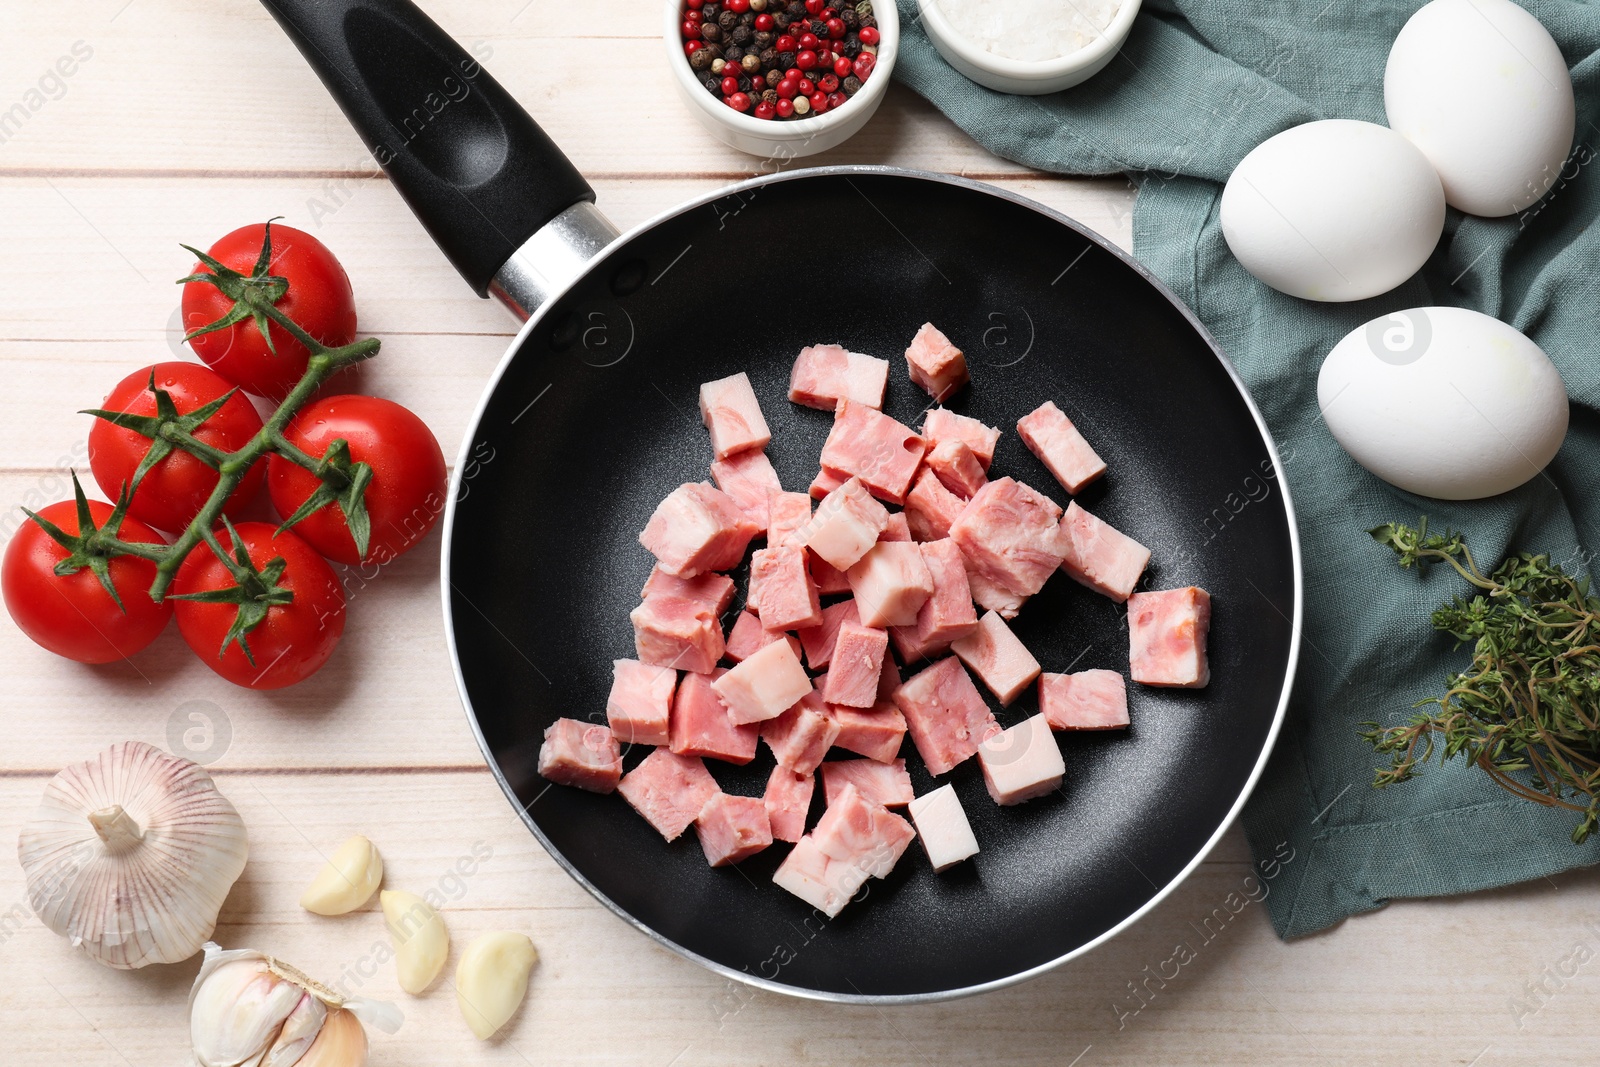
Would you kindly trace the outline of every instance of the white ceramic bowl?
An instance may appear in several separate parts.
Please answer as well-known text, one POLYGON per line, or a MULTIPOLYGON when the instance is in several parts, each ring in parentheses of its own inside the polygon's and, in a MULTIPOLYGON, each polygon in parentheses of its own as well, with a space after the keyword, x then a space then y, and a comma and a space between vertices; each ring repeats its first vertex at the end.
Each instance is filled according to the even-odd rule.
POLYGON ((762 120, 729 108, 702 86, 683 51, 681 0, 664 0, 664 39, 673 80, 689 109, 708 131, 738 150, 758 156, 782 160, 812 155, 836 147, 858 131, 876 111, 888 88, 900 41, 898 13, 894 0, 872 0, 880 35, 876 65, 861 89, 846 104, 833 111, 799 120, 762 120))
POLYGON ((1023 95, 1040 95, 1059 91, 1084 81, 1107 66, 1125 41, 1142 0, 1124 0, 1101 37, 1075 52, 1061 58, 1039 61, 1018 61, 991 53, 956 31, 940 9, 938 0, 921 0, 920 7, 923 25, 936 49, 952 67, 974 82, 1001 92, 1023 95))

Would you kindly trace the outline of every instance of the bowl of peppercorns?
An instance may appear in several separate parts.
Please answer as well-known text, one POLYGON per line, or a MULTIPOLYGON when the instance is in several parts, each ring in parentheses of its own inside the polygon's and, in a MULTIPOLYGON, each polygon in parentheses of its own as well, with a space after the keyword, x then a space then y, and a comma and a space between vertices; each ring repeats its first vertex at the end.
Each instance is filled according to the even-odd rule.
POLYGON ((667 0, 665 38, 674 79, 688 107, 708 130, 730 146, 752 154, 783 159, 811 155, 837 146, 861 128, 881 104, 898 50, 899 24, 895 0, 667 0))

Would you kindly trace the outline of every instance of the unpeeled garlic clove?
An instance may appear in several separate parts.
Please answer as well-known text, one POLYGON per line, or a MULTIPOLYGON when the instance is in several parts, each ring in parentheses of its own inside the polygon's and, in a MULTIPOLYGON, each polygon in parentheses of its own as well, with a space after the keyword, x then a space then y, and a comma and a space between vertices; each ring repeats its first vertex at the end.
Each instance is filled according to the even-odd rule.
POLYGON ((436 910, 415 894, 399 890, 385 890, 380 895, 380 902, 396 951, 396 969, 401 988, 414 995, 424 992, 442 970, 448 956, 449 942, 447 930, 436 910))
POLYGON ((316 1039, 294 1067, 365 1067, 368 1054, 368 1039, 362 1024, 352 1012, 345 1008, 330 1011, 316 1039))
POLYGON ((260 958, 239 958, 223 963, 208 974, 203 972, 191 996, 190 1017, 191 1041, 196 1062, 203 1067, 228 1067, 257 1059, 268 1050, 302 997, 303 989, 273 973, 267 960, 260 958))
POLYGON ((366 903, 382 881, 383 867, 380 855, 370 840, 363 836, 355 835, 346 840, 320 870, 299 901, 302 907, 316 914, 327 916, 343 915, 355 910, 366 903))
POLYGON ((305 991, 294 1009, 285 1020, 277 1037, 262 1062, 262 1067, 294 1067, 317 1038, 324 1025, 328 1012, 327 1004, 310 992, 305 991))
POLYGON ((480 1040, 489 1038, 508 1022, 525 998, 530 973, 538 958, 530 939, 517 932, 498 932, 481 936, 469 944, 457 966, 456 989, 459 1010, 472 1031, 480 1040))

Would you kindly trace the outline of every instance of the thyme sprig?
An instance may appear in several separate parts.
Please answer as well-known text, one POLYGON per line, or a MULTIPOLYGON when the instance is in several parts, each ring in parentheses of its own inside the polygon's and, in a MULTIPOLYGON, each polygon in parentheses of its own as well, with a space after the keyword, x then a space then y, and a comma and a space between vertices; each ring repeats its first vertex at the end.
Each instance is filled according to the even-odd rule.
POLYGON ((1413 705, 1419 710, 1406 725, 1387 727, 1369 721, 1361 737, 1392 758, 1389 766, 1377 768, 1373 784, 1376 789, 1411 779, 1439 745, 1441 762, 1459 757, 1474 763, 1511 794, 1540 804, 1582 813, 1571 840, 1582 843, 1600 822, 1600 600, 1589 595, 1588 579, 1573 577, 1544 555, 1517 553, 1485 576, 1459 533, 1429 533, 1425 516, 1416 528, 1390 523, 1368 531, 1378 542, 1392 548, 1404 568, 1446 563, 1474 588, 1468 596, 1457 595, 1434 611, 1431 625, 1474 648, 1470 667, 1448 679, 1446 692, 1413 705))

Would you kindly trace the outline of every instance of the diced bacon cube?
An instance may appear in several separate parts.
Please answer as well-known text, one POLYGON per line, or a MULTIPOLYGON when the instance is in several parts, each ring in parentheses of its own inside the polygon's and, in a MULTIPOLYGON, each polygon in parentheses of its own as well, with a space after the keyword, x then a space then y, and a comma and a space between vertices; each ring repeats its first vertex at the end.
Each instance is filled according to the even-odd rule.
POLYGON ((951 492, 938 478, 931 469, 924 469, 917 477, 907 496, 904 513, 914 539, 922 542, 939 540, 948 537, 950 529, 965 508, 967 501, 951 492))
POLYGON ((805 654, 806 662, 812 670, 818 670, 829 665, 841 626, 846 622, 860 624, 854 600, 843 600, 822 609, 820 625, 800 630, 797 634, 805 654))
POLYGON ((908 805, 914 798, 912 784, 903 759, 897 759, 890 762, 879 762, 867 759, 828 761, 820 764, 820 771, 826 804, 833 805, 846 786, 853 786, 866 800, 887 808, 908 805))
POLYGON ((971 500, 949 531, 967 559, 969 572, 976 571, 994 585, 1020 598, 1034 595, 1060 564, 1064 552, 1063 539, 1058 523, 1062 510, 1054 501, 1008 476, 987 483, 971 500))
POLYGON ((715 457, 720 460, 735 454, 753 449, 763 449, 770 441, 770 434, 747 374, 740 372, 725 378, 701 384, 699 392, 699 404, 703 422, 708 428, 715 457))
POLYGON ((925 450, 925 441, 914 431, 871 407, 846 400, 840 403, 833 426, 822 450, 822 467, 860 478, 862 483, 873 495, 898 505, 903 504, 925 450))
POLYGON ((967 560, 967 574, 972 598, 979 607, 987 611, 993 610, 1007 620, 1015 618, 1029 597, 1018 596, 991 582, 981 574, 972 569, 971 563, 967 560))
POLYGON ((1130 723, 1124 677, 1117 672, 1099 668, 1070 674, 1042 673, 1039 679, 1039 706, 1053 730, 1102 730, 1126 728, 1130 723))
POLYGON ((908 518, 903 512, 889 513, 887 524, 879 539, 887 541, 912 541, 908 518))
POLYGON ((1131 675, 1134 681, 1153 686, 1195 688, 1204 687, 1210 681, 1206 647, 1211 611, 1210 596, 1204 589, 1192 587, 1132 594, 1128 601, 1131 675))
POLYGON ((666 748, 656 748, 636 767, 622 777, 616 791, 669 842, 679 837, 693 822, 710 798, 721 790, 698 757, 677 755, 666 748))
POLYGON ((819 625, 821 619, 821 610, 817 591, 808 571, 805 549, 795 545, 760 549, 754 552, 750 568, 750 598, 765 629, 778 631, 819 625))
POLYGON ((859 478, 852 477, 822 500, 808 524, 798 535, 800 541, 816 555, 837 569, 844 570, 856 563, 877 541, 888 523, 888 513, 882 504, 868 493, 859 478))
POLYGON ((904 714, 911 737, 930 774, 942 775, 976 753, 981 742, 1002 729, 959 661, 952 656, 938 661, 902 684, 894 693, 894 702, 904 714))
POLYGON ((826 705, 826 712, 840 728, 834 745, 881 763, 893 761, 900 751, 906 731, 906 719, 892 702, 881 699, 870 708, 863 709, 837 705, 826 705))
POLYGON ((884 658, 887 654, 888 636, 886 630, 844 621, 839 629, 823 696, 828 704, 867 708, 875 703, 884 658))
POLYGON ((767 538, 769 547, 779 547, 792 543, 799 543, 798 534, 810 522, 812 515, 811 497, 803 493, 780 492, 770 495, 768 502, 767 538))
POLYGON ((936 444, 925 457, 925 464, 945 487, 963 500, 969 500, 987 481, 986 471, 965 441, 955 439, 947 439, 936 444))
POLYGON ((913 625, 923 604, 933 592, 933 583, 917 542, 880 542, 872 547, 847 573, 861 623, 866 626, 879 627, 913 625))
POLYGON ((641 592, 641 600, 657 595, 669 596, 698 601, 708 606, 713 613, 720 616, 732 602, 736 589, 734 581, 726 575, 714 572, 709 572, 687 579, 668 574, 657 565, 652 570, 641 592))
POLYGON ((714 758, 740 766, 753 760, 758 746, 759 728, 756 724, 741 725, 734 723, 727 707, 714 690, 713 682, 727 672, 720 669, 710 675, 686 674, 674 698, 669 735, 669 746, 672 752, 682 755, 714 758))
POLYGON ((734 722, 740 724, 760 722, 777 717, 812 690, 811 682, 795 651, 786 642, 778 642, 763 647, 713 682, 712 687, 728 706, 734 722))
POLYGON ((725 652, 723 633, 717 615, 706 602, 665 595, 654 595, 647 598, 629 614, 634 627, 637 658, 643 663, 700 673, 710 673, 725 652))
POLYGON ((769 820, 762 798, 732 795, 719 792, 708 800, 693 824, 710 867, 719 867, 737 863, 769 847, 774 842, 769 820))
POLYGON ((808 488, 808 494, 811 498, 819 500, 823 499, 842 485, 850 477, 842 472, 826 468, 822 468, 810 484, 808 488))
POLYGON ((937 401, 945 399, 970 380, 964 354, 939 330, 930 323, 924 323, 905 352, 910 380, 937 401))
POLYGON ((832 859, 823 852, 810 835, 803 836, 773 874, 773 882, 830 918, 835 917, 865 883, 868 875, 853 864, 832 859))
POLYGON ((979 758, 986 787, 997 804, 1004 806, 1014 805, 1051 793, 1060 787, 1065 771, 1064 760, 1045 715, 1041 712, 985 740, 979 750, 979 758))
POLYGON ((804 347, 793 365, 788 396, 792 402, 832 412, 841 400, 848 400, 874 408, 881 408, 889 371, 888 360, 850 352, 835 343, 804 347))
POLYGON ((1018 433, 1028 447, 1070 493, 1075 494, 1104 474, 1106 465, 1063 412, 1051 400, 1018 421, 1018 433))
POLYGON ((936 873, 942 872, 978 853, 979 847, 953 785, 947 784, 910 801, 909 811, 919 838, 936 873))
POLYGON ((1061 568, 1078 582, 1120 603, 1125 601, 1132 592, 1150 558, 1150 551, 1138 542, 1081 508, 1074 501, 1069 503, 1060 525, 1064 535, 1065 554, 1061 568))
POLYGON ((816 770, 839 735, 839 726, 828 715, 820 693, 813 692, 777 717, 762 724, 761 735, 771 749, 779 765, 801 774, 809 774, 816 770))
POLYGON ((810 554, 809 569, 820 596, 825 596, 850 592, 850 586, 846 574, 818 556, 810 554))
POLYGON ((969 635, 953 642, 951 648, 961 660, 995 695, 1003 707, 1010 704, 1041 674, 1040 664, 996 612, 988 611, 978 622, 976 629, 969 635))
POLYGON ((608 721, 612 732, 620 742, 633 744, 659 745, 668 743, 668 727, 674 692, 678 678, 675 670, 628 659, 614 660, 614 677, 607 704, 608 721))
POLYGON ((725 657, 737 664, 763 647, 779 640, 789 642, 798 656, 801 645, 795 637, 781 631, 769 630, 763 627, 758 617, 750 611, 741 611, 725 638, 725 657))
POLYGON ((658 505, 639 538, 640 542, 655 555, 662 570, 670 575, 691 578, 705 571, 727 570, 739 564, 749 541, 760 531, 733 499, 710 483, 684 483, 658 505))
POLYGON ((763 799, 774 839, 789 842, 798 842, 804 833, 807 814, 812 800, 815 784, 814 772, 801 774, 780 765, 774 767, 767 784, 763 799))
POLYGON ((777 475, 766 453, 761 450, 751 450, 711 462, 710 473, 718 488, 736 502, 747 519, 764 532, 768 529, 770 496, 783 491, 777 475))
POLYGON ((921 435, 932 445, 948 440, 960 440, 967 444, 978 460, 984 471, 988 470, 992 462, 998 441, 1002 434, 1000 430, 989 426, 976 419, 941 408, 933 408, 926 413, 921 435))
POLYGON ((810 836, 821 850, 832 859, 853 864, 873 877, 882 878, 887 876, 915 835, 910 823, 864 796, 853 784, 845 783, 830 803, 810 836))
POLYGON ((913 625, 892 628, 891 635, 902 658, 908 663, 945 653, 953 642, 972 633, 978 624, 963 556, 954 541, 949 538, 921 543, 920 549, 933 583, 933 593, 923 604, 913 625))
POLYGON ((538 773, 549 781, 607 795, 615 790, 622 775, 621 746, 609 728, 569 718, 559 718, 546 729, 538 757, 538 773))

